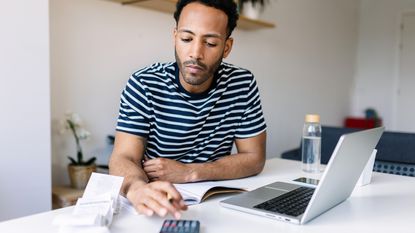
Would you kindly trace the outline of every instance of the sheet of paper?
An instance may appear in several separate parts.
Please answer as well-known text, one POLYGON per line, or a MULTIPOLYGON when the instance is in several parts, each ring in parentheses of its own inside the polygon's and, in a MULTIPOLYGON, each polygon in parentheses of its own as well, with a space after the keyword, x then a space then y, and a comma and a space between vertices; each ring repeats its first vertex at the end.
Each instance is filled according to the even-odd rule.
POLYGON ((228 180, 226 181, 214 181, 200 182, 180 184, 174 184, 175 188, 179 191, 187 205, 192 205, 200 203, 202 199, 206 192, 213 188, 221 187, 228 188, 243 189, 247 189, 240 182, 238 179, 239 183, 236 182, 238 180, 232 180, 235 181, 235 182, 231 182, 228 180))
POLYGON ((83 198, 87 198, 92 197, 101 196, 105 194, 109 194, 112 199, 116 200, 118 197, 122 184, 124 178, 122 177, 98 173, 92 173, 85 190, 83 196, 83 198))
POLYGON ((135 209, 129 200, 123 196, 120 195, 118 199, 121 211, 125 211, 131 214, 137 215, 139 214, 135 209))
POLYGON ((122 184, 124 178, 105 174, 93 173, 90 178, 82 198, 79 198, 71 215, 60 215, 55 218, 53 223, 61 226, 60 232, 105 232, 105 228, 111 224, 115 210, 117 209, 118 199, 119 194, 122 184))

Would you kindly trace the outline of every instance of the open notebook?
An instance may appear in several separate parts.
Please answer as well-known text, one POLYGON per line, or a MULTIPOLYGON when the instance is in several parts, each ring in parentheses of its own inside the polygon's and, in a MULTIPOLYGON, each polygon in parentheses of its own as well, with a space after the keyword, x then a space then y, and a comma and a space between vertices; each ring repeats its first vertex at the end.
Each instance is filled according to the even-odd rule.
MULTIPOLYGON (((229 193, 238 193, 247 191, 247 189, 238 185, 242 184, 237 182, 235 184, 229 185, 229 181, 210 181, 208 182, 200 182, 181 184, 173 184, 176 188, 181 194, 187 206, 188 205, 193 205, 198 204, 205 200, 209 197, 216 194, 229 193)), ((121 209, 134 214, 138 214, 128 199, 120 195, 119 198, 119 202, 121 209)))
POLYGON ((186 204, 189 205, 199 204, 201 202, 205 200, 209 197, 216 194, 227 193, 238 193, 247 191, 245 188, 241 187, 225 185, 223 183, 214 181, 208 182, 201 182, 181 184, 173 184, 176 188, 181 194, 186 204))

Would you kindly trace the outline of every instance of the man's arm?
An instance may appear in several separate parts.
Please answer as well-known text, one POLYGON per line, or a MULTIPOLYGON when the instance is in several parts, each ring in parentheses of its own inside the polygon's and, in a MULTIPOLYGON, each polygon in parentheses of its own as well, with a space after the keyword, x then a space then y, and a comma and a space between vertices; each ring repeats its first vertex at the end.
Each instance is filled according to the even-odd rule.
POLYGON ((243 139, 236 139, 235 142, 238 153, 233 155, 227 156, 211 163, 201 164, 194 164, 196 172, 196 180, 213 180, 232 179, 250 176, 258 174, 262 171, 265 164, 266 156, 266 132, 264 132, 254 137, 243 139))
POLYGON ((117 132, 115 137, 114 148, 109 162, 110 174, 124 177, 124 181, 122 187, 122 193, 126 195, 131 185, 134 183, 143 185, 148 183, 148 179, 146 175, 142 169, 140 169, 140 161, 142 161, 146 140, 143 138, 129 134, 121 132, 117 132))
POLYGON ((139 212, 151 216, 155 211, 159 216, 164 216, 169 212, 177 218, 180 218, 179 210, 185 210, 186 207, 180 195, 171 183, 167 182, 158 182, 148 183, 148 178, 143 169, 141 163, 144 153, 146 141, 144 138, 130 134, 121 132, 117 132, 116 134, 113 152, 109 164, 110 174, 124 177, 124 181, 122 187, 122 192, 131 202, 137 210, 139 212), (169 194, 173 200, 172 202, 168 199, 169 194))
POLYGON ((161 158, 149 160, 144 162, 144 170, 149 178, 152 180, 156 180, 169 181, 175 183, 182 183, 206 180, 212 180, 235 179, 255 175, 261 172, 265 164, 266 144, 266 132, 264 132, 254 137, 243 139, 238 139, 235 141, 238 152, 237 154, 226 156, 214 162, 203 163, 185 164, 169 159, 161 158))

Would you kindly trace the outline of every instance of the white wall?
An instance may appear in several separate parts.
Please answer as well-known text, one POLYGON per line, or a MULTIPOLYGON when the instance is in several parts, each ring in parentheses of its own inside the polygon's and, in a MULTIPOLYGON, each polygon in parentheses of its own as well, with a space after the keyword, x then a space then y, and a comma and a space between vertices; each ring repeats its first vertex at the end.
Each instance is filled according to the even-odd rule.
MULTIPOLYGON (((353 115, 361 115, 366 108, 371 107, 375 108, 383 119, 384 124, 388 130, 394 130, 394 113, 399 64, 398 58, 399 56, 398 50, 400 33, 399 29, 401 21, 401 16, 404 11, 415 11, 415 0, 361 0, 360 15, 357 64, 357 68, 353 94, 353 115)), ((408 110, 413 109, 408 105, 408 110)))
POLYGON ((250 32, 239 31, 235 36, 238 41, 231 58, 236 63, 249 68, 256 74, 259 84, 268 127, 267 155, 271 156, 277 155, 286 150, 299 146, 305 113, 320 113, 323 125, 342 126, 344 117, 349 114, 350 95, 353 81, 357 41, 358 9, 358 1, 328 0, 279 0, 271 5, 264 14, 264 18, 277 23, 278 27, 274 30, 261 30, 254 33, 250 32))
MULTIPOLYGON (((321 113, 323 124, 334 125, 341 125, 344 117, 349 114, 350 98, 356 53, 357 33, 358 0, 345 1, 341 0, 274 0, 261 17, 278 24, 278 28, 253 31, 238 30, 234 32, 235 41, 233 50, 227 61, 252 70, 256 76, 260 87, 265 115, 268 125, 268 156, 274 156, 299 145, 304 114, 311 112, 321 113)), ((53 183, 67 183, 66 167, 67 163, 66 155, 74 155, 75 147, 71 138, 57 134, 57 123, 67 109, 77 112, 84 118, 85 125, 92 133, 93 139, 83 145, 88 154, 105 145, 105 136, 114 131, 118 109, 119 95, 131 73, 136 70, 157 61, 170 61, 174 60, 172 36, 174 21, 171 15, 154 11, 98 0, 56 0, 51 2, 51 39, 52 117, 54 122, 53 139, 53 183)))
POLYGON ((119 99, 122 90, 132 72, 146 65, 152 64, 156 61, 169 61, 174 58, 172 33, 174 23, 171 15, 101 0, 56 0, 50 1, 51 13, 51 77, 53 137, 52 142, 52 160, 53 184, 69 183, 66 168, 68 162, 67 155, 75 156, 75 143, 70 134, 60 135, 59 130, 59 122, 67 110, 79 113, 84 122, 84 127, 92 133, 90 141, 82 141, 84 153, 88 156, 99 154, 101 148, 105 148, 105 135, 114 134, 116 120, 118 115, 119 99))
POLYGON ((51 175, 50 110, 49 61, 49 23, 48 0, 40 0, 36 1, 0 1, 0 26, 1 30, 0 43, 0 107, 1 111, 0 118, 1 125, 0 144, 1 167, 0 172, 0 221, 49 210, 51 206, 51 175))

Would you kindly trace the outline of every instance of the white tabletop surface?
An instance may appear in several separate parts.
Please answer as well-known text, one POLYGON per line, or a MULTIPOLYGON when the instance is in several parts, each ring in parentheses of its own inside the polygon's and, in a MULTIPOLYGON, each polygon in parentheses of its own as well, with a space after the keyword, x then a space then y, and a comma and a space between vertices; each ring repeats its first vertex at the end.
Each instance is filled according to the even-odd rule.
MULTIPOLYGON (((229 194, 212 197, 198 205, 190 206, 188 211, 183 213, 183 219, 195 219, 201 222, 201 233, 255 232, 259 233, 274 232, 346 232, 350 233, 365 232, 387 233, 402 232, 415 232, 415 178, 377 173, 373 173, 371 184, 361 187, 356 187, 350 198, 344 202, 306 224, 301 226, 249 214, 221 207, 219 201, 230 196, 229 194)), ((301 172, 300 162, 278 159, 272 159, 267 161, 264 171, 259 175, 246 180, 228 181, 232 182, 243 182, 251 189, 279 180, 285 181, 308 175, 301 172)), ((34 232, 51 233, 58 232, 58 227, 52 225, 53 217, 63 213, 71 213, 73 206, 61 209, 3 222, 0 223, 0 233, 34 232)), ((164 218, 156 217, 148 217, 141 215, 134 215, 127 212, 123 212, 115 216, 109 231, 116 233, 137 233, 141 232, 152 233, 158 233, 164 218)))

